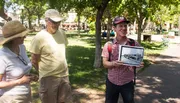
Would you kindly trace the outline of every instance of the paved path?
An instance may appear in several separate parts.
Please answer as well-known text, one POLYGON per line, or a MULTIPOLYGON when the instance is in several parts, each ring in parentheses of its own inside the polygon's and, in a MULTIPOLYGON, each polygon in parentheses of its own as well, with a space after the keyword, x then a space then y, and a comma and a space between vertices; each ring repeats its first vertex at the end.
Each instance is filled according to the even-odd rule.
MULTIPOLYGON (((180 37, 175 37, 177 38, 173 39, 170 41, 171 43, 167 49, 163 52, 162 52, 160 56, 156 58, 154 64, 150 65, 146 70, 138 74, 137 78, 137 82, 135 94, 135 103, 180 103, 180 37)), ((97 92, 99 91, 94 92, 93 90, 81 89, 77 89, 76 92, 80 93, 78 96, 83 98, 86 101, 80 101, 82 102, 78 101, 74 103, 104 103, 104 92, 97 92), (88 95, 87 97, 83 97, 82 94, 86 94, 88 95)), ((156 37, 153 37, 157 39, 157 40, 154 41, 160 41, 161 39, 161 37, 160 36, 158 40, 156 37)), ((119 103, 123 103, 121 99, 119 102, 119 103)))
POLYGON ((168 49, 163 52, 160 56, 155 59, 155 63, 148 67, 146 70, 139 74, 138 75, 135 98, 136 103, 180 103, 180 44, 171 44, 168 49))
MULTIPOLYGON (((135 94, 135 103, 180 103, 180 44, 178 43, 174 44, 170 44, 169 46, 160 56, 156 58, 154 64, 150 65, 146 70, 138 74, 137 78, 137 82, 135 94)), ((78 89, 74 92, 79 92, 74 94, 79 98, 79 97, 84 98, 80 101, 76 101, 75 103, 104 103, 104 92, 90 90, 83 88, 85 89, 78 89), (82 96, 85 94, 86 94, 86 96, 82 96)), ((121 99, 118 103, 123 103, 121 99)))
MULTIPOLYGON (((151 40, 154 41, 162 41, 163 35, 151 35, 151 40)), ((175 38, 171 39, 173 38, 169 38, 169 41, 172 43, 180 43, 180 36, 175 36, 175 38)), ((133 35, 129 35, 128 37, 133 39, 136 40, 137 40, 137 35, 135 34, 133 35)), ((141 37, 142 41, 143 39, 143 34, 141 37)))

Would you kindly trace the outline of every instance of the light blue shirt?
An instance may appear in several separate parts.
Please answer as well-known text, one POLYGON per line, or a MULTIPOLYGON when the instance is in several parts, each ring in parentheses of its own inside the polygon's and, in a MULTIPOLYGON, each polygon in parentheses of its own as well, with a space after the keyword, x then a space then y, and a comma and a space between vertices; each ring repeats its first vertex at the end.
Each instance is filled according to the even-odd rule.
MULTIPOLYGON (((20 51, 20 56, 18 59, 18 55, 11 51, 9 48, 5 47, 1 48, 0 51, 0 74, 3 74, 3 80, 6 81, 11 81, 16 80, 22 77, 23 75, 28 74, 29 74, 30 70, 32 67, 32 65, 26 53, 26 50, 24 45, 22 44, 23 45, 19 45, 20 51)), ((30 92, 30 88, 29 84, 23 84, 21 85, 20 85, 8 88, 1 88, 2 95, 11 95, 24 94, 28 94, 30 92)))

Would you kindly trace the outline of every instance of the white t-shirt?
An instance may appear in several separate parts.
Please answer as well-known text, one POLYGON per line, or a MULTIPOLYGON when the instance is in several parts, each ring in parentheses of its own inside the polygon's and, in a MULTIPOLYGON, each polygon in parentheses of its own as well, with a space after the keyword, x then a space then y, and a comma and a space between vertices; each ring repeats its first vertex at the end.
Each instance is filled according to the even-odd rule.
MULTIPOLYGON (((1 68, 0 70, 0 74, 3 74, 3 80, 6 81, 11 81, 16 80, 22 77, 23 75, 28 74, 29 74, 30 70, 32 67, 32 65, 26 53, 26 50, 24 45, 22 44, 23 45, 19 45, 20 50, 20 54, 19 56, 10 50, 9 48, 5 47, 1 48, 0 51, 0 64, 1 68)), ((28 94, 30 90, 29 84, 24 84, 20 85, 8 88, 2 88, 1 91, 3 94, 4 95, 9 95, 24 94, 28 94)))

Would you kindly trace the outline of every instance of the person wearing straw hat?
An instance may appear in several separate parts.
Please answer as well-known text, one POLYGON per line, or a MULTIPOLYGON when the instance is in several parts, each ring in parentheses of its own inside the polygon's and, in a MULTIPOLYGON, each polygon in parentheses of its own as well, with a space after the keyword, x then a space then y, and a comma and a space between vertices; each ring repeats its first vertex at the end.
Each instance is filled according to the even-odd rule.
POLYGON ((0 98, 0 103, 31 103, 31 93, 30 86, 31 76, 29 76, 29 73, 32 67, 32 65, 26 53, 26 50, 24 44, 23 46, 24 39, 29 31, 18 21, 16 20, 12 20, 14 21, 10 21, 5 24, 2 29, 2 34, 0 37, 0 45, 2 45, 2 47, 0 50, 0 67, 1 65, 0 72, 0 87, 2 94, 2 95, 0 98))
POLYGON ((30 49, 31 55, 32 63, 35 68, 39 73, 39 77, 40 85, 39 92, 42 103, 67 103, 71 102, 71 88, 69 80, 69 73, 66 58, 65 52, 66 46, 68 43, 66 36, 63 30, 58 28, 62 19, 58 11, 54 9, 48 9, 45 13, 45 15, 46 29, 41 30, 40 32, 36 34, 31 43, 30 49))

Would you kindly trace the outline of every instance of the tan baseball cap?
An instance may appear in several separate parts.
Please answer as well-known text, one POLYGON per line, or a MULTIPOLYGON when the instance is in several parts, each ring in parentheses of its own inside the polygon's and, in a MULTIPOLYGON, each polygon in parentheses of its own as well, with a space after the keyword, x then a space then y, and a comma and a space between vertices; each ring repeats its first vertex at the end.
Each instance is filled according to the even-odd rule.
POLYGON ((60 16, 60 14, 57 10, 53 9, 48 9, 45 13, 45 18, 49 18, 55 22, 59 22, 64 19, 60 16))

